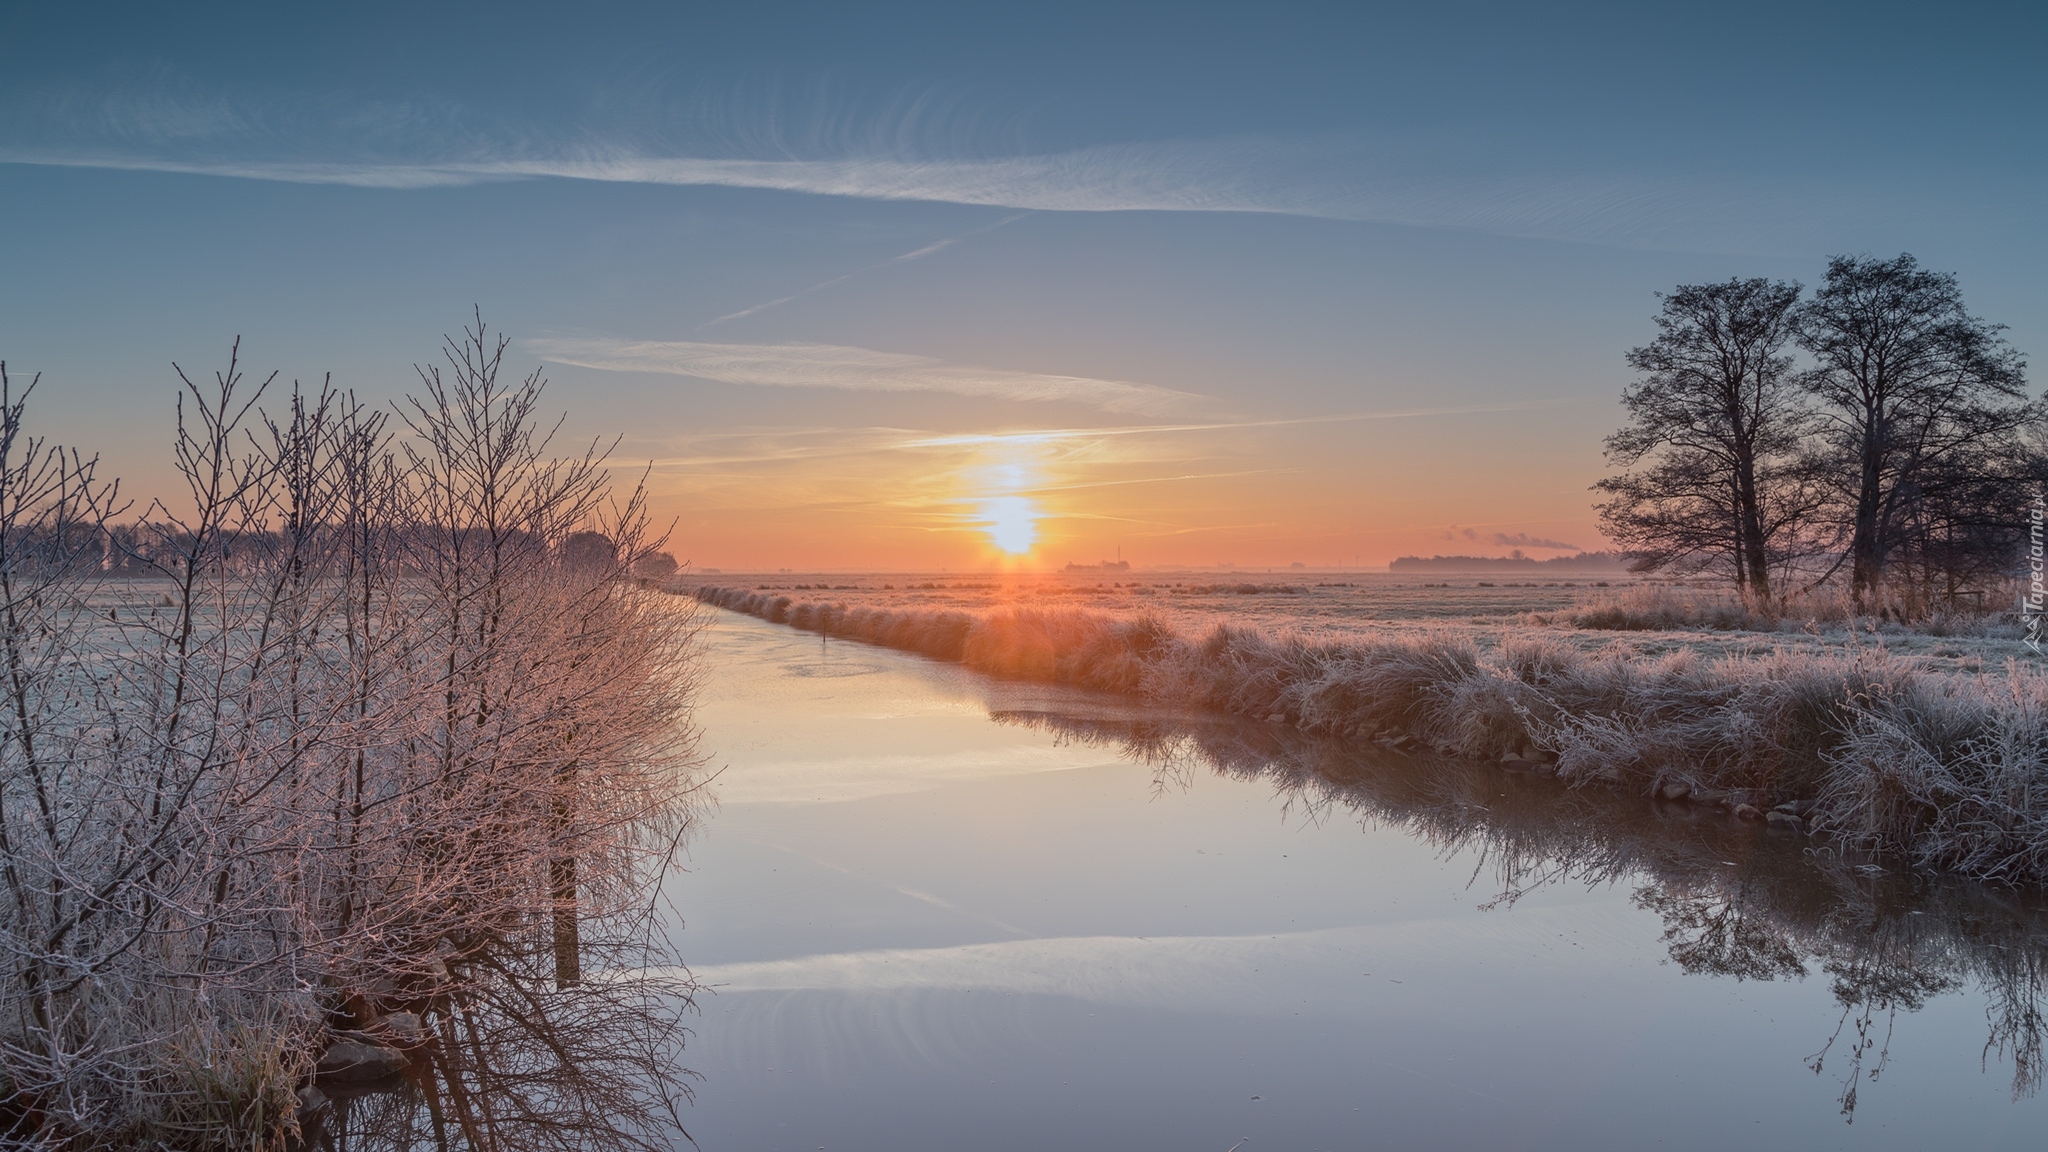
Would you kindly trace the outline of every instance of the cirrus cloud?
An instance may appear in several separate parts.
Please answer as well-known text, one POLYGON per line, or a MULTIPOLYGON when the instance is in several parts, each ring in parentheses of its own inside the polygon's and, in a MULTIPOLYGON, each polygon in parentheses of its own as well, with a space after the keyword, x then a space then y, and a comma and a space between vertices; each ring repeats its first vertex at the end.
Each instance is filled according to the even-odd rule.
POLYGON ((1524 532, 1509 533, 1495 532, 1492 538, 1493 543, 1500 546, 1515 547, 1574 552, 1584 551, 1577 545, 1530 535, 1524 532))
POLYGON ((1902 206, 1875 204, 1871 193, 1802 181, 1564 169, 1455 174, 1403 155, 1381 154, 1356 141, 1183 140, 1095 145, 1063 152, 978 158, 869 155, 770 158, 665 154, 628 143, 580 142, 548 148, 470 144, 414 155, 286 149, 261 136, 245 141, 231 136, 204 147, 95 142, 51 147, 0 143, 0 163, 146 171, 283 182, 408 190, 539 179, 692 187, 719 187, 855 199, 941 203, 1048 212, 1187 212, 1269 214, 1423 227, 1654 250, 1761 252, 1808 246, 1848 225, 1897 218, 1902 206))
POLYGON ((1072 403, 1120 414, 1162 415, 1201 406, 1205 397, 1152 384, 955 364, 932 357, 847 346, 809 343, 743 344, 682 341, 637 341, 603 338, 556 338, 527 340, 523 348, 546 361, 605 371, 656 373, 747 386, 823 388, 879 392, 934 392, 1006 401, 1072 403))

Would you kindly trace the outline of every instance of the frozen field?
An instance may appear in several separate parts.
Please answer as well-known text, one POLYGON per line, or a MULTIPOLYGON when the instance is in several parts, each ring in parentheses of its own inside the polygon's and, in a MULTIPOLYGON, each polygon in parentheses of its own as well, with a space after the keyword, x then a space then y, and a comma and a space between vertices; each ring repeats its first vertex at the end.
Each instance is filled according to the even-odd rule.
POLYGON ((2035 660, 2013 625, 1998 619, 1929 631, 1889 625, 1856 633, 1841 625, 1783 621, 1775 628, 1667 628, 1623 631, 1578 627, 1572 619, 1604 604, 1650 600, 1720 604, 1726 597, 1706 580, 1649 581, 1627 576, 1550 580, 1495 576, 1281 571, 1061 573, 1016 576, 936 573, 876 574, 709 572, 684 576, 682 588, 710 585, 779 593, 800 601, 840 603, 849 608, 985 611, 1002 607, 1078 608, 1123 617, 1151 614, 1185 635, 1198 635, 1220 626, 1333 642, 1425 630, 1456 630, 1490 651, 1504 638, 1540 629, 1588 652, 1622 647, 1650 658, 1686 648, 1708 655, 1757 655, 1776 649, 1809 651, 1877 644, 1932 671, 2001 674, 2009 660, 2035 660))

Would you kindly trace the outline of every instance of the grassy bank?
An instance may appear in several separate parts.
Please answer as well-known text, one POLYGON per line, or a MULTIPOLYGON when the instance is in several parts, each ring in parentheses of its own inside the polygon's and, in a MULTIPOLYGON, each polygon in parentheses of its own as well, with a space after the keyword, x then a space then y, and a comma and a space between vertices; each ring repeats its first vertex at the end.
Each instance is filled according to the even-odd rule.
POLYGON ((1483 650, 1468 631, 1439 630, 1331 643, 1220 626, 1202 635, 1184 634, 1148 615, 1117 616, 1077 609, 1000 608, 978 611, 856 607, 735 588, 703 587, 694 594, 706 603, 790 626, 958 662, 985 673, 1138 695, 1164 706, 1215 710, 1293 726, 1308 732, 1553 772, 1568 783, 1723 806, 1742 815, 1774 817, 1920 868, 2009 881, 2048 880, 2048 782, 2041 767, 2048 748, 2048 678, 2023 665, 1991 677, 1929 672, 1849 633, 1842 647, 1711 658, 1683 650, 1645 659, 1632 646, 1589 652, 1539 630, 1510 634, 1483 650))

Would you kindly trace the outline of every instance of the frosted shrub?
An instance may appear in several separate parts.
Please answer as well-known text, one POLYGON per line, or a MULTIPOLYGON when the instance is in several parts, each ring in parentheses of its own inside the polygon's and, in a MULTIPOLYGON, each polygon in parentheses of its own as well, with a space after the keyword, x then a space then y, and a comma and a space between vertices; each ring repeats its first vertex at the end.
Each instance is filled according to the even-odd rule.
POLYGON ((295 1127, 294 1094, 336 1030, 376 1031, 393 1012, 414 1012, 428 1030, 414 1069, 467 1131, 482 1126, 512 1147, 558 1147, 579 1118, 591 1143, 646 1143, 683 1087, 675 1060, 688 982, 664 978, 648 901, 689 818, 692 613, 673 599, 640 590, 631 566, 655 550, 638 491, 614 501, 600 449, 556 457, 535 422, 542 381, 498 382, 501 354, 478 323, 392 427, 386 416, 330 389, 290 394, 269 418, 233 363, 206 388, 186 382, 174 450, 185 493, 120 526, 89 462, 32 441, 0 375, 0 738, 0 1129, 13 1147, 275 1148, 295 1127), (530 1079, 479 1106, 480 1053, 517 1047, 530 1079))
POLYGON ((1821 815, 1837 833, 1874 849, 1905 855, 1921 864, 2005 879, 2034 879, 2048 873, 2048 685, 2037 671, 2015 668, 2001 693, 1954 690, 1955 685, 1917 684, 1858 714, 1846 740, 1829 754, 1830 767, 1819 797, 1821 815))

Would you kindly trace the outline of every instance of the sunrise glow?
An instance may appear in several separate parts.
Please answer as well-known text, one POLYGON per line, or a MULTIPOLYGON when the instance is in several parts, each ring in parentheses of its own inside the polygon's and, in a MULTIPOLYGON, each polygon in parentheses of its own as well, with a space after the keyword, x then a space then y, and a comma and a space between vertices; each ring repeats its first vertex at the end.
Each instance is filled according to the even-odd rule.
POLYGON ((0 1148, 508 1148, 1267 1149, 2020 1147, 2047 1131, 2048 845, 2048 222, 2048 4, 1141 3, 72 3, 0 2, 0 689, 0 1148))
POLYGON ((998 548, 1012 555, 1022 555, 1029 552, 1036 540, 1040 512, 1029 498, 1020 496, 1000 496, 983 502, 979 510, 981 528, 998 548))
POLYGON ((1039 540, 1038 524, 1047 514, 1032 494, 1032 489, 1043 482, 1045 451, 1038 436, 993 436, 980 441, 976 449, 977 457, 960 478, 970 495, 966 501, 973 509, 966 522, 1002 553, 1012 558, 1028 555, 1039 540))

